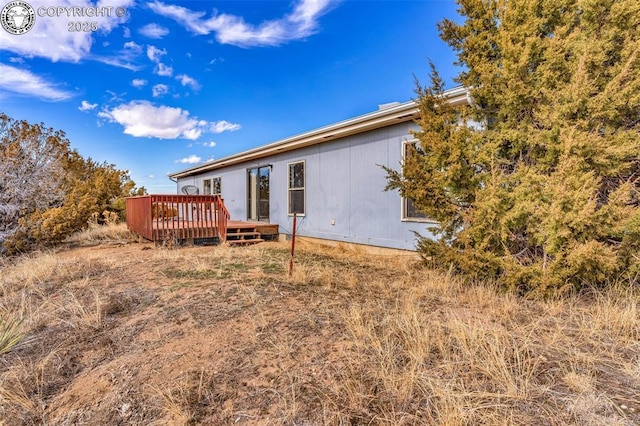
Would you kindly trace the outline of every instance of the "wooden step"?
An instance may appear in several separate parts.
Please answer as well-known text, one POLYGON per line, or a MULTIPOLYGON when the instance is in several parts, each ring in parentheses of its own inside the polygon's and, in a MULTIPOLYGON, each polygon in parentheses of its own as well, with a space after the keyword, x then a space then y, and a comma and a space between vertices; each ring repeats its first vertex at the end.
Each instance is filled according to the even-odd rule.
POLYGON ((227 238, 232 237, 241 237, 252 236, 259 237, 261 234, 258 232, 254 232, 227 232, 227 238))
POLYGON ((249 232, 260 232, 255 228, 257 227, 227 227, 227 232, 230 233, 249 232))
POLYGON ((256 244, 262 242, 266 241, 265 240, 260 238, 256 238, 254 239, 247 239, 229 240, 225 241, 231 246, 247 245, 256 244))
POLYGON ((278 225, 259 222, 228 221, 227 226, 226 241, 232 246, 241 246, 254 244, 266 241, 267 239, 273 239, 273 235, 277 235, 278 229, 278 225))

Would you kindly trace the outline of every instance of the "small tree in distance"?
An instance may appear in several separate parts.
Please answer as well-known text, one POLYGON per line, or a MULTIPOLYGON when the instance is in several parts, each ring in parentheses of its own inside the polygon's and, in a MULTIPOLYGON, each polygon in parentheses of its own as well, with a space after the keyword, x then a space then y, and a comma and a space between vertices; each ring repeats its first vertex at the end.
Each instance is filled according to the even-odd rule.
POLYGON ((471 91, 473 105, 455 109, 443 100, 444 85, 433 66, 430 87, 417 87, 421 130, 416 133, 422 149, 406 158, 401 173, 388 169, 389 188, 398 188, 404 196, 412 198, 416 207, 439 222, 435 227, 436 241, 420 238, 418 248, 423 256, 446 268, 452 267, 472 279, 496 280, 521 293, 560 293, 586 285, 601 286, 620 278, 637 280, 640 269, 640 4, 634 0, 601 1, 485 0, 458 0, 460 14, 466 18, 462 25, 446 19, 438 25, 442 39, 455 49, 464 71, 456 79, 471 91), (481 128, 469 126, 470 120, 482 124, 481 128))

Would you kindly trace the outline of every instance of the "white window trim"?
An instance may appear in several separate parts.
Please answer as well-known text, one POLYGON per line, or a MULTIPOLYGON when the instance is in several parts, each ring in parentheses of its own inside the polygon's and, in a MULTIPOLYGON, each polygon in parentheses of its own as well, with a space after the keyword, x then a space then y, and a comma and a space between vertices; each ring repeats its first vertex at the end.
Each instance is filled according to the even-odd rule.
MULTIPOLYGON (((438 223, 433 219, 427 217, 425 218, 407 217, 407 206, 408 198, 400 196, 400 207, 401 217, 400 215, 401 222, 427 223, 438 223)), ((402 166, 404 166, 404 162, 406 157, 407 145, 412 145, 419 144, 419 140, 414 138, 410 140, 404 140, 401 145, 402 155, 402 166)))
POLYGON ((304 213, 296 213, 296 216, 301 217, 306 216, 307 203, 306 202, 306 160, 300 160, 287 163, 287 217, 293 217, 294 215, 293 213, 289 213, 290 211, 290 190, 302 190, 303 192, 304 213), (301 162, 303 165, 303 177, 304 185, 303 187, 293 188, 290 187, 290 165, 300 164, 301 162))

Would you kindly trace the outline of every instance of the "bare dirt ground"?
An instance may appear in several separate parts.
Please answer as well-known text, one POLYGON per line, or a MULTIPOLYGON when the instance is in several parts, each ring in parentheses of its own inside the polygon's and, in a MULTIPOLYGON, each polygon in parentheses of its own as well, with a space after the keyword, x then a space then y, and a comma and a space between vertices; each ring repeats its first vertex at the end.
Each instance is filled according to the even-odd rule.
POLYGON ((171 250, 148 243, 102 241, 86 246, 78 243, 64 249, 4 264, 0 284, 0 319, 19 318, 22 341, 0 356, 0 423, 8 425, 144 425, 185 424, 311 425, 322 424, 640 424, 640 299, 638 291, 624 287, 563 300, 531 301, 503 294, 490 286, 465 286, 450 277, 423 268, 413 257, 378 256, 308 245, 297 251, 294 275, 288 278, 289 247, 283 243, 263 243, 253 247, 185 247, 171 250))

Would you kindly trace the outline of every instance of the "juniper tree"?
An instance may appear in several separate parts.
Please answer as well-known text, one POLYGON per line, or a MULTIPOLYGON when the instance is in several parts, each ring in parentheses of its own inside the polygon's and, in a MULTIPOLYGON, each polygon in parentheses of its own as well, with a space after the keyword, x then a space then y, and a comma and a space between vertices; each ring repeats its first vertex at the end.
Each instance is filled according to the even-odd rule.
POLYGON ((446 19, 439 24, 441 38, 455 50, 463 70, 456 79, 470 90, 473 105, 454 110, 443 101, 443 83, 433 68, 429 87, 417 88, 421 130, 416 133, 422 153, 408 156, 401 173, 389 171, 389 188, 399 188, 403 196, 414 198, 415 206, 439 222, 434 230, 438 240, 419 239, 419 250, 424 257, 476 279, 496 279, 519 292, 558 293, 585 285, 604 285, 620 278, 637 280, 640 269, 640 3, 635 0, 458 0, 460 14, 465 18, 462 25, 446 19), (481 129, 468 125, 473 122, 482 123, 481 129))
POLYGON ((56 131, 41 124, 31 124, 23 120, 19 121, 14 120, 4 114, 0 114, 0 253, 4 241, 13 236, 18 229, 19 219, 38 210, 43 210, 56 205, 61 201, 63 194, 61 180, 64 173, 63 161, 68 149, 69 143, 63 132, 56 131))
POLYGON ((71 234, 86 227, 89 219, 95 214, 99 215, 106 211, 124 215, 124 197, 128 195, 140 195, 145 192, 144 188, 136 189, 127 172, 116 169, 114 165, 96 162, 90 158, 86 159, 70 147, 70 143, 63 131, 56 131, 41 124, 31 124, 23 120, 18 121, 0 113, 0 254, 15 253, 28 250, 38 246, 46 246, 59 243, 71 234))
POLYGON ((90 158, 85 159, 76 151, 69 151, 64 160, 64 174, 61 180, 61 187, 64 192, 64 196, 59 204, 45 209, 39 209, 20 219, 20 230, 6 246, 23 247, 29 242, 39 245, 53 245, 61 242, 70 235, 86 227, 90 218, 94 215, 99 216, 106 212, 123 213, 124 207, 124 197, 135 193, 133 181, 129 180, 128 172, 119 170, 112 164, 96 162, 90 158))

